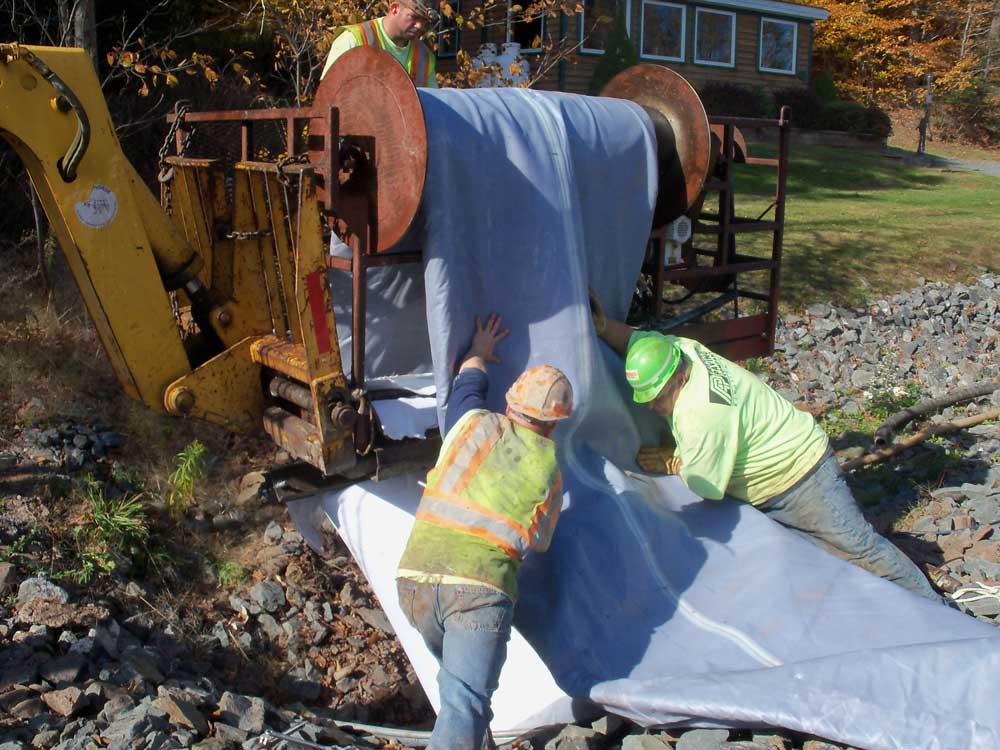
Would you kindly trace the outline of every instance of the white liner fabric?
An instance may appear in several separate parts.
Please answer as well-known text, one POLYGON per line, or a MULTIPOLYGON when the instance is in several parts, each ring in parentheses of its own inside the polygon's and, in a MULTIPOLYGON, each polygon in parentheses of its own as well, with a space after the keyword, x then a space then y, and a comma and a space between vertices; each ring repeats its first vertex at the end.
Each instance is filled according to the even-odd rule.
MULTIPOLYGON (((529 557, 522 569, 513 640, 495 700, 494 731, 519 730, 570 720, 604 708, 646 725, 772 726, 804 731, 864 749, 1000 748, 1000 641, 993 627, 931 603, 832 556, 741 503, 701 501, 676 480, 631 473, 640 438, 652 443, 660 427, 653 416, 630 403, 619 359, 594 337, 587 304, 587 284, 594 286, 612 316, 623 318, 640 267, 655 195, 655 146, 649 121, 639 108, 627 102, 511 89, 420 91, 429 133, 429 177, 424 206, 425 298, 440 409, 444 409, 453 368, 470 340, 473 315, 499 311, 512 332, 499 351, 503 362, 492 367, 489 406, 501 410, 504 391, 524 368, 546 362, 565 370, 573 383, 577 410, 555 433, 565 480, 564 512, 548 554, 529 557)), ((416 476, 354 486, 293 508, 293 516, 315 544, 308 508, 316 505, 334 522, 377 593, 433 704, 437 705, 436 663, 398 609, 393 578, 421 491, 416 476)))
POLYGON ((405 438, 424 438, 428 430, 437 426, 437 399, 432 396, 419 396, 379 400, 372 402, 382 426, 383 431, 388 439, 401 440, 405 438))

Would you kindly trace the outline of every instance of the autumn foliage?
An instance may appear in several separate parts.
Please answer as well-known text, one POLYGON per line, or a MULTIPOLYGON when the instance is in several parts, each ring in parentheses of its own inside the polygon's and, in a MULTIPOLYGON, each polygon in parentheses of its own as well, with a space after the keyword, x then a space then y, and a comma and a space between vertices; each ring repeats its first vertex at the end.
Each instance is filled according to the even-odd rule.
MULTIPOLYGON (((264 4, 258 0, 215 0, 214 11, 206 21, 204 38, 208 40, 232 29, 242 29, 241 38, 247 42, 265 40, 267 64, 253 64, 254 55, 248 50, 228 49, 224 56, 203 50, 181 55, 171 43, 148 44, 141 36, 113 46, 105 55, 113 75, 126 81, 133 81, 139 94, 146 97, 159 86, 176 87, 180 76, 201 76, 211 86, 228 74, 246 88, 263 88, 272 102, 307 103, 317 88, 327 53, 334 39, 345 27, 382 14, 389 3, 364 0, 271 0, 264 4)), ((446 24, 467 31, 479 31, 490 27, 582 12, 579 0, 536 0, 508 5, 507 0, 488 0, 467 4, 463 13, 446 0, 437 2, 446 24)), ((531 41, 541 53, 533 66, 534 77, 523 84, 530 84, 578 46, 580 40, 559 38, 553 31, 559 24, 546 24, 550 32, 531 41)), ((441 86, 468 87, 478 84, 485 72, 476 68, 466 50, 458 50, 456 72, 440 77, 441 86)), ((434 50, 440 42, 433 29, 423 39, 434 50)), ((495 80, 504 80, 506 71, 493 71, 495 80)))
POLYGON ((1000 0, 818 0, 817 4, 829 10, 829 19, 816 24, 814 69, 832 75, 840 95, 872 105, 893 106, 915 105, 923 100, 926 74, 932 74, 934 95, 952 106, 971 105, 969 116, 981 119, 1000 118, 1000 0))

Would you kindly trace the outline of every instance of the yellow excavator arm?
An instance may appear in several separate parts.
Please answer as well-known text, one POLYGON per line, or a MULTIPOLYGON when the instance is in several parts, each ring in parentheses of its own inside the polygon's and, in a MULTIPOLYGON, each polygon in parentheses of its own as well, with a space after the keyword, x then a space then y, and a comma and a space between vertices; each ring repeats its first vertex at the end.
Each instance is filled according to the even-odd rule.
POLYGON ((43 49, 14 45, 1 45, 0 61, 0 135, 9 142, 24 164, 74 276, 119 381, 128 394, 160 412, 166 412, 163 396, 169 384, 192 369, 179 334, 163 278, 175 278, 180 286, 198 271, 199 260, 176 230, 122 152, 89 57, 80 49, 43 49))
POLYGON ((342 369, 329 290, 320 214, 312 170, 307 165, 295 171, 298 200, 289 202, 278 181, 288 178, 271 164, 236 164, 231 206, 219 166, 212 160, 172 159, 178 178, 174 218, 165 214, 122 151, 92 64, 82 50, 1 44, 0 49, 0 136, 11 144, 26 168, 125 393, 159 412, 199 417, 237 431, 266 432, 279 444, 326 475, 347 472, 359 464, 354 447, 355 404, 342 369), (301 227, 301 238, 287 229, 301 227))

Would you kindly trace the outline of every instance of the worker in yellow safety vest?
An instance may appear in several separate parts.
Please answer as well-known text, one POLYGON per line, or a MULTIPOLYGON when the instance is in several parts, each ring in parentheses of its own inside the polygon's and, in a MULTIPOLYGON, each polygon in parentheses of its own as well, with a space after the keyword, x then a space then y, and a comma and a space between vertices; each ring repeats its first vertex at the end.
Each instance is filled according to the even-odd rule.
POLYGON ((436 465, 430 470, 411 534, 397 570, 398 595, 402 610, 439 661, 440 708, 429 746, 433 750, 481 750, 492 718, 491 702, 505 658, 517 593, 517 572, 528 550, 543 552, 548 548, 562 507, 562 483, 552 434, 558 422, 571 416, 573 389, 563 372, 545 364, 523 372, 506 393, 506 414, 494 413, 484 408, 488 387, 487 362, 498 362, 494 348, 507 335, 498 316, 491 314, 485 326, 476 317, 476 332, 453 385, 445 420, 445 437, 436 465))
POLYGON ((348 50, 361 46, 376 47, 390 54, 403 66, 416 87, 436 87, 436 56, 420 39, 425 32, 436 24, 439 16, 438 12, 420 0, 393 0, 386 15, 369 21, 344 27, 331 46, 321 77, 325 75, 333 63, 348 50))
POLYGON ((625 376, 633 391, 633 400, 646 406, 662 417, 675 445, 642 448, 636 460, 647 472, 678 475, 692 492, 711 501, 729 497, 749 503, 780 524, 865 569, 932 601, 940 601, 920 569, 889 541, 877 533, 862 514, 835 459, 826 434, 811 415, 796 408, 756 376, 691 339, 635 329, 619 321, 608 319, 592 291, 591 306, 596 332, 625 359, 625 376))

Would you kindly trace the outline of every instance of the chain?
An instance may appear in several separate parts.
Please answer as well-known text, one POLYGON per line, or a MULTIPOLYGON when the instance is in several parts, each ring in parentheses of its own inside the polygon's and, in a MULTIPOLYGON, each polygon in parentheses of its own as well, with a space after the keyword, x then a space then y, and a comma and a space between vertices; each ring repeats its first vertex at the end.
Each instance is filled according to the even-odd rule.
POLYGON ((288 175, 284 171, 285 167, 298 163, 308 163, 309 159, 308 154, 301 154, 297 155, 287 155, 278 159, 276 163, 277 181, 287 188, 290 182, 288 175))
MULTIPOLYGON (((183 123, 186 115, 190 110, 190 103, 184 99, 175 103, 175 117, 169 128, 158 154, 158 163, 159 169, 158 180, 163 187, 163 205, 165 212, 170 215, 172 207, 172 182, 174 175, 174 169, 166 161, 170 151, 171 145, 183 123)), ((196 128, 192 128, 186 131, 178 147, 177 156, 183 156, 190 144, 196 128)))
POLYGON ((255 230, 249 231, 233 230, 225 234, 226 239, 245 240, 257 239, 261 237, 269 236, 273 233, 269 230, 255 230))

